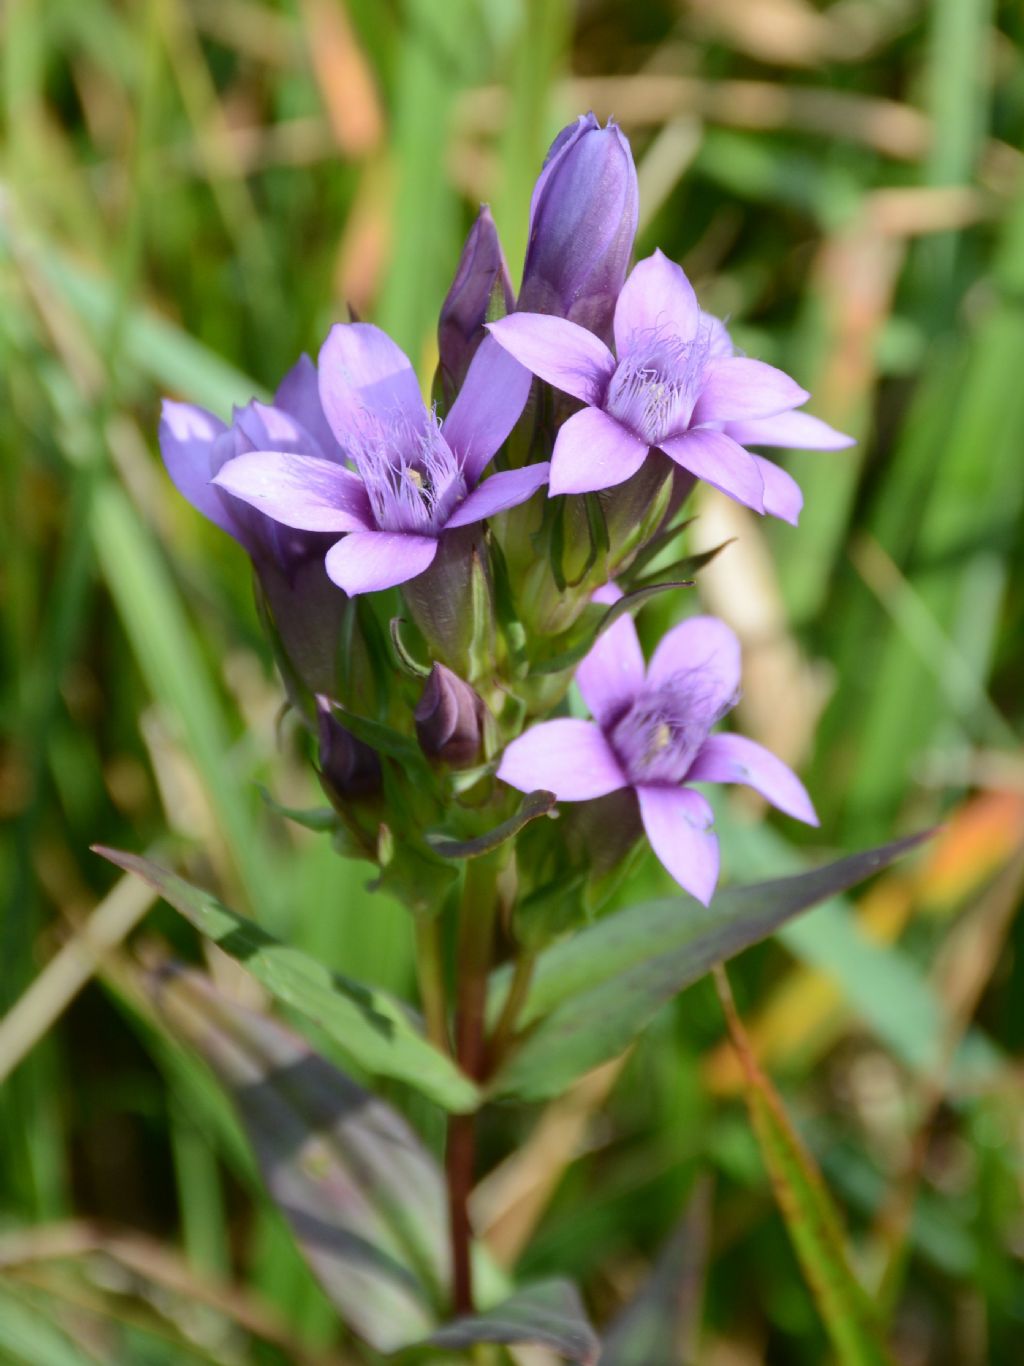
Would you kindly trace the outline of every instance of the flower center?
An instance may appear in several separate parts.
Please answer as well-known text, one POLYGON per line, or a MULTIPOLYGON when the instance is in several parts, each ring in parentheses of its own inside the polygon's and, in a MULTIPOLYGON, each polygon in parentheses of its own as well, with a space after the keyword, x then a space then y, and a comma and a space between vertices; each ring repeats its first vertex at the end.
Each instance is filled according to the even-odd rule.
POLYGON ((366 412, 358 434, 354 454, 378 526, 381 530, 437 536, 456 507, 466 497, 467 485, 461 464, 441 434, 434 413, 425 413, 423 422, 419 427, 400 414, 387 416, 366 412))
POLYGON ((709 337, 706 329, 701 328, 693 338, 685 342, 672 332, 658 328, 632 335, 629 352, 619 362, 609 384, 605 406, 607 411, 640 437, 653 445, 669 435, 685 430, 698 395, 708 356, 709 337))
POLYGON ((708 688, 707 680, 700 671, 677 674, 657 688, 642 693, 614 725, 608 738, 628 776, 634 784, 677 784, 683 781, 711 728, 732 707, 732 698, 724 705, 708 688))

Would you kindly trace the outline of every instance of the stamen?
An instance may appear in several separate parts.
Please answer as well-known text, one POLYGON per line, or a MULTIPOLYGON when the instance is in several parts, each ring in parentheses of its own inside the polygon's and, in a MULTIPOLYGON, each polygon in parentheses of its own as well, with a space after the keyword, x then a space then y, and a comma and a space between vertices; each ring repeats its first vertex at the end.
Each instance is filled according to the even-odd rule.
POLYGON ((711 728, 734 704, 734 697, 722 701, 720 694, 709 688, 706 673, 697 670, 675 675, 659 688, 641 694, 613 728, 609 739, 632 782, 676 784, 683 781, 711 728))
POLYGON ((435 413, 424 413, 422 424, 417 426, 401 413, 386 414, 364 411, 355 443, 355 459, 364 482, 377 525, 383 530, 437 535, 468 490, 461 465, 441 434, 435 413))
POLYGON ((671 434, 684 430, 692 412, 707 361, 710 338, 709 329, 702 324, 693 338, 685 342, 673 331, 660 327, 632 334, 628 353, 621 358, 610 382, 606 404, 607 411, 651 445, 671 434))

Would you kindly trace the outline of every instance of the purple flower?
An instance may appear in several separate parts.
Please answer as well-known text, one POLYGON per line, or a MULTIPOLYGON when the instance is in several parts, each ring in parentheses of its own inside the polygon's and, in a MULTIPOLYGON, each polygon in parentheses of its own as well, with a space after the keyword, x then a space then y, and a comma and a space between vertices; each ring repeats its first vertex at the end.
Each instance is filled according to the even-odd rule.
POLYGON ((795 523, 803 501, 798 486, 782 469, 744 449, 745 443, 835 449, 851 444, 849 439, 807 414, 792 411, 810 396, 778 368, 735 354, 724 324, 702 311, 684 271, 658 251, 635 266, 619 295, 614 314, 615 356, 594 334, 566 319, 519 312, 488 325, 493 336, 534 374, 587 404, 560 427, 551 460, 550 495, 601 490, 623 482, 638 470, 655 446, 683 468, 748 506, 795 523))
POLYGON ((613 121, 603 129, 592 112, 562 130, 552 145, 532 195, 529 235, 518 305, 520 309, 567 318, 602 336, 609 334, 615 302, 626 276, 638 222, 638 190, 636 172, 628 141, 613 121))
MULTIPOLYGON (((741 649, 732 630, 709 615, 690 618, 666 633, 646 667, 632 618, 624 615, 603 634, 577 670, 576 680, 595 721, 563 717, 536 725, 506 747, 497 776, 521 791, 551 790, 563 801, 585 801, 628 787, 635 791, 643 824, 655 854, 680 886, 707 905, 717 884, 719 865, 718 841, 711 830, 712 812, 707 800, 688 785, 696 781, 745 782, 785 813, 814 826, 819 823, 805 788, 787 766, 756 742, 735 734, 711 734, 711 729, 738 700, 741 649)), ((622 595, 611 585, 594 596, 607 604, 622 595)))
POLYGON ((230 427, 199 406, 164 400, 159 435, 162 454, 171 479, 185 498, 199 511, 240 543, 252 559, 263 593, 291 667, 312 693, 334 691, 336 643, 344 600, 327 578, 322 561, 330 541, 320 535, 287 528, 226 494, 211 481, 228 461, 242 454, 270 446, 341 465, 343 457, 324 416, 319 397, 316 369, 310 359, 304 355, 283 379, 272 406, 254 402, 234 411, 230 427))
POLYGON ((234 410, 230 427, 200 406, 169 400, 163 401, 159 433, 161 452, 168 472, 177 489, 197 510, 240 542, 256 562, 270 556, 282 563, 288 559, 289 547, 300 545, 301 537, 285 538, 274 521, 250 511, 211 482, 228 461, 245 452, 269 446, 341 464, 343 456, 329 428, 319 401, 316 368, 305 354, 281 381, 272 406, 255 401, 234 410))
POLYGON ((450 405, 461 386, 473 357, 486 335, 484 325, 488 317, 502 316, 514 308, 514 294, 495 225, 489 207, 483 205, 463 247, 455 277, 442 306, 438 326, 438 343, 441 381, 446 403, 450 405))
POLYGON ((458 397, 442 424, 424 405, 413 368, 401 349, 380 329, 369 324, 336 324, 319 354, 320 398, 334 437, 356 465, 357 473, 322 457, 293 452, 275 443, 227 462, 216 475, 215 484, 279 522, 295 529, 347 534, 330 547, 325 562, 328 576, 350 595, 389 588, 418 576, 434 561, 441 536, 525 501, 548 479, 548 463, 495 473, 479 484, 481 474, 514 425, 526 403, 530 374, 488 338, 478 349, 458 397))

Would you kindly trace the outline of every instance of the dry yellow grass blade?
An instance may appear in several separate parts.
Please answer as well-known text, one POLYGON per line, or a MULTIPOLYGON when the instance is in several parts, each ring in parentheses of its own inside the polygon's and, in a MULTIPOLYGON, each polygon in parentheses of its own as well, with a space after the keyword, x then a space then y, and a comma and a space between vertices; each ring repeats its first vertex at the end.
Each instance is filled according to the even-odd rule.
POLYGON ((372 154, 380 145, 385 131, 385 120, 372 70, 352 25, 345 4, 338 0, 303 0, 304 30, 313 67, 337 146, 345 157, 356 159, 372 154))
POLYGON ((591 1119, 605 1101, 633 1050, 595 1069, 543 1111, 528 1141, 479 1183, 472 1196, 473 1224, 500 1265, 512 1267, 526 1246, 551 1199, 566 1167, 579 1155, 591 1119))
POLYGON ((4 1080, 53 1025, 94 973, 106 955, 125 938, 144 916, 156 898, 150 889, 133 877, 123 876, 84 923, 58 951, 0 1022, 0 1083, 4 1080))

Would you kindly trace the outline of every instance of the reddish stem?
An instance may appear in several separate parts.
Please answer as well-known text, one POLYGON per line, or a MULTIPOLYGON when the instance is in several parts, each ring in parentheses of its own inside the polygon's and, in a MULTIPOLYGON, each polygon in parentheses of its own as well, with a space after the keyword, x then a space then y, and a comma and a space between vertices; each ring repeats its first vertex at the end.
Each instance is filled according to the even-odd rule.
MULTIPOLYGON (((488 973, 491 961, 496 908, 495 869, 488 858, 469 861, 460 909, 457 998, 458 1002, 455 1034, 456 1058, 467 1075, 477 1080, 483 1077, 486 1056, 485 1023, 488 973)), ((449 1116, 446 1163, 452 1262, 453 1307, 457 1314, 474 1311, 471 1260, 471 1230, 468 1207, 473 1182, 475 1151, 475 1114, 449 1116)))
POLYGON ((473 1293, 470 1251, 472 1234, 468 1211, 468 1203, 472 1185, 475 1150, 475 1115, 450 1115, 448 1127, 446 1162, 450 1232, 452 1255, 452 1285, 453 1309, 456 1314, 472 1313, 473 1309, 473 1293))

